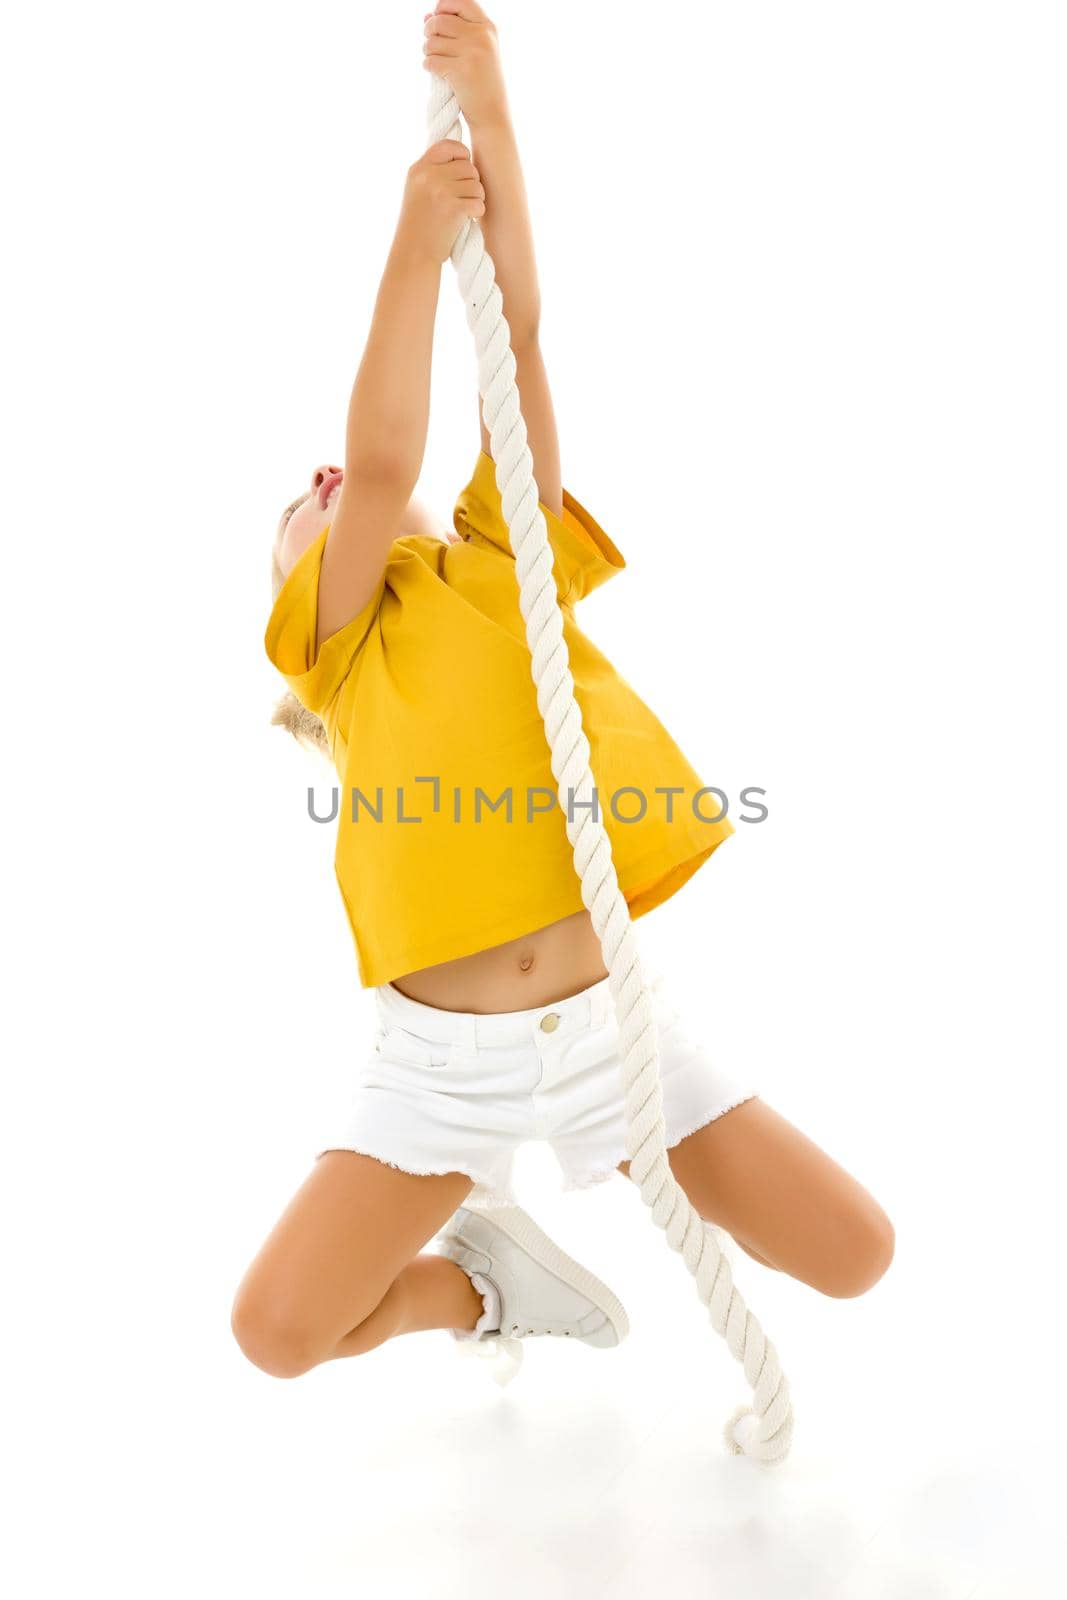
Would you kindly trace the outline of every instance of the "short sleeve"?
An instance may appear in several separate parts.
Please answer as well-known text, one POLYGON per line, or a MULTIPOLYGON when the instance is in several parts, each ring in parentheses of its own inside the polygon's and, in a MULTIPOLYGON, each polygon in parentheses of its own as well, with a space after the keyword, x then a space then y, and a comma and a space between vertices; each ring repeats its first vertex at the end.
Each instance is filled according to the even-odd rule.
MULTIPOLYGON (((560 602, 574 603, 626 566, 623 556, 586 509, 564 487, 562 516, 558 517, 541 502, 540 506, 546 520, 560 602)), ((483 542, 514 558, 502 506, 493 459, 482 451, 470 481, 458 497, 453 518, 456 533, 469 542, 483 542)))
POLYGON ((268 658, 283 676, 298 699, 310 711, 320 716, 336 695, 376 621, 385 586, 384 569, 372 597, 356 616, 325 640, 315 657, 319 584, 323 554, 329 530, 329 524, 295 562, 275 600, 265 632, 264 643, 268 658))

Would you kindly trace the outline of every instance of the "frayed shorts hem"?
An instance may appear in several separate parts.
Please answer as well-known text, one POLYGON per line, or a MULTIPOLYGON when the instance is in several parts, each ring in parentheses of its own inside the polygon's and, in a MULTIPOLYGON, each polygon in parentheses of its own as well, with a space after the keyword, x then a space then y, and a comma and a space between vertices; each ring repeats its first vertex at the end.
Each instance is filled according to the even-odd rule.
MULTIPOLYGON (((738 1106, 759 1096, 760 1090, 750 1089, 702 1115, 680 1132, 668 1134, 666 1149, 673 1149, 692 1134, 707 1126, 738 1106)), ((617 1175, 620 1162, 631 1160, 625 1147, 618 1155, 612 1165, 595 1169, 586 1174, 566 1177, 563 1186, 563 1193, 580 1192, 597 1186, 617 1175)))
POLYGON ((487 1208, 519 1205, 518 1199, 509 1184, 501 1188, 489 1175, 478 1172, 459 1159, 431 1167, 421 1168, 391 1160, 377 1151, 361 1148, 348 1144, 332 1143, 317 1152, 316 1159, 334 1149, 362 1155, 411 1176, 441 1176, 459 1172, 471 1179, 473 1186, 464 1204, 487 1208))
MULTIPOLYGON (((318 1152, 319 1157, 331 1150, 344 1150, 363 1155, 411 1176, 439 1176, 459 1171, 470 1178, 473 1186, 465 1203, 475 1208, 489 1209, 515 1205, 519 1203, 510 1183, 501 1186, 489 1175, 462 1161, 455 1160, 430 1167, 416 1167, 391 1160, 378 1152, 349 1145, 331 1144, 318 1152)), ((630 1159, 624 1147, 610 1165, 593 1169, 589 1172, 565 1177, 562 1187, 563 1194, 581 1192, 598 1186, 621 1174, 618 1169, 621 1162, 630 1159)), ((667 1149, 672 1149, 692 1134, 707 1126, 738 1106, 758 1096, 759 1090, 750 1090, 723 1104, 719 1104, 699 1117, 680 1132, 672 1132, 668 1137, 667 1149)))

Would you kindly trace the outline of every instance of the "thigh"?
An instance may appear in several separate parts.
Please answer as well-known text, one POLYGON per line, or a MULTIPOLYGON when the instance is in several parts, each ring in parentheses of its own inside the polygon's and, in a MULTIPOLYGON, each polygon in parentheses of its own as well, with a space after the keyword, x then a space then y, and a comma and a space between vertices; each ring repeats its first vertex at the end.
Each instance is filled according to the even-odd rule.
POLYGON ((320 1156, 249 1267, 238 1291, 234 1319, 252 1327, 266 1326, 300 1348, 326 1351, 372 1313, 404 1266, 417 1255, 468 1195, 473 1181, 463 1172, 418 1176, 349 1150, 330 1150, 320 1156))
MULTIPOLYGON (((852 1296, 863 1292, 881 1277, 893 1256, 893 1225, 874 1197, 832 1158, 760 1097, 753 1097, 694 1132, 667 1151, 671 1171, 700 1216, 724 1228, 754 1255, 831 1296, 852 1296)), ((629 1175, 629 1161, 618 1169, 629 1175)))

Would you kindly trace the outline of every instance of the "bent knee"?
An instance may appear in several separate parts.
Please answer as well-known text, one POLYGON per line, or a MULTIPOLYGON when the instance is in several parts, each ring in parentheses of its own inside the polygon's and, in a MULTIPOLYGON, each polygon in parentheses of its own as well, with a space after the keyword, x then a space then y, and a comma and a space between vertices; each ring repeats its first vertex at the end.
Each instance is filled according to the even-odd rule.
POLYGON ((893 1260, 895 1249, 895 1230, 886 1213, 879 1211, 856 1220, 848 1231, 848 1236, 821 1282, 816 1285, 822 1293, 835 1298, 854 1298, 866 1293, 883 1277, 893 1260))
POLYGON ((291 1313, 285 1305, 262 1294, 238 1292, 231 1313, 231 1329, 238 1345, 247 1359, 267 1374, 279 1378, 296 1378, 321 1362, 324 1356, 306 1323, 291 1313))

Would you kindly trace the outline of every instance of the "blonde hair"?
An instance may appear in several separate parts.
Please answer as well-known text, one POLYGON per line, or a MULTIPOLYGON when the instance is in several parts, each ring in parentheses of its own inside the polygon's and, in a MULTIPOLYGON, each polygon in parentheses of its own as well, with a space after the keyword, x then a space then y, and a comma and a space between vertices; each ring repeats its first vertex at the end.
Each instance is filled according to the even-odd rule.
MULTIPOLYGON (((317 752, 327 760, 333 760, 327 731, 321 719, 305 707, 291 691, 287 690, 277 702, 271 717, 271 724, 283 727, 303 746, 317 752)), ((285 580, 276 551, 272 552, 272 597, 276 600, 285 580)))

